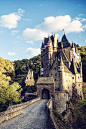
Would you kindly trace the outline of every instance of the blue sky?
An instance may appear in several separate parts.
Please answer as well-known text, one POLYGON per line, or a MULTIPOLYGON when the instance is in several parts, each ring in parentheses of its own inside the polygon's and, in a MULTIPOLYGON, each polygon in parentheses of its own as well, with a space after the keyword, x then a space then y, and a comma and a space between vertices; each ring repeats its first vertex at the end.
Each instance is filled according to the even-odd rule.
POLYGON ((61 40, 63 33, 62 28, 63 30, 64 28, 67 39, 71 42, 69 43, 75 42, 75 43, 80 45, 81 46, 86 46, 86 0, 0 0, 0 57, 1 57, 8 60, 15 61, 13 60, 29 59, 39 54, 40 52, 40 48, 44 37, 47 37, 53 33, 56 33, 59 40, 61 40))

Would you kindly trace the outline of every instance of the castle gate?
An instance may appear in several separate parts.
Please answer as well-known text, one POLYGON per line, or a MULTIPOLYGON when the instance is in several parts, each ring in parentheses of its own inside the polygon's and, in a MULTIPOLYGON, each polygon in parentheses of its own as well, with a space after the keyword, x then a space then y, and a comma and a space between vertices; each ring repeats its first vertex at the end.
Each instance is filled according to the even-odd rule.
POLYGON ((44 88, 42 91, 42 98, 45 99, 50 99, 50 95, 49 90, 44 88))
POLYGON ((38 97, 40 97, 44 99, 48 99, 51 98, 52 94, 53 95, 55 91, 55 86, 54 79, 51 77, 39 77, 37 83, 36 82, 37 86, 37 93, 38 97))

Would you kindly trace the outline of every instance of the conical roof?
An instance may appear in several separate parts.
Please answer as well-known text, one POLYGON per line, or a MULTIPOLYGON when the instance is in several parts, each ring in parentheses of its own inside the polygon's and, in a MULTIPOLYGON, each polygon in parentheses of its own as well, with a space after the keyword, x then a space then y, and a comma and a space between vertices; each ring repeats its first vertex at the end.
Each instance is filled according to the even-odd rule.
POLYGON ((44 43, 42 41, 42 45, 41 48, 43 48, 44 47, 44 43))
POLYGON ((73 74, 79 74, 76 67, 75 63, 75 59, 73 58, 71 63, 70 70, 73 74))

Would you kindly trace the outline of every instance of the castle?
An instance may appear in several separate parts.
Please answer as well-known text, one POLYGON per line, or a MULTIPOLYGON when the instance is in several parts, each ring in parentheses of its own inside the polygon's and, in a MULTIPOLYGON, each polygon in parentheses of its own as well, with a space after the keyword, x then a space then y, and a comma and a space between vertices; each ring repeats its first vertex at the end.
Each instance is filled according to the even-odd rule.
MULTIPOLYGON (((38 96, 43 97, 41 98, 53 97, 55 101, 56 104, 57 102, 57 109, 62 104, 67 101, 72 97, 72 88, 74 85, 77 91, 77 94, 82 98, 83 98, 82 87, 82 83, 83 79, 82 74, 82 66, 81 57, 79 52, 76 46, 74 46, 74 43, 71 44, 66 37, 65 33, 62 37, 61 41, 57 40, 57 35, 55 34, 48 37, 49 38, 44 38, 44 42, 42 42, 41 51, 41 60, 40 77, 38 78, 37 85, 37 92, 38 96), (59 101, 61 102, 63 102, 58 105, 59 101)), ((60 111, 61 112, 62 112, 61 108, 60 111)))

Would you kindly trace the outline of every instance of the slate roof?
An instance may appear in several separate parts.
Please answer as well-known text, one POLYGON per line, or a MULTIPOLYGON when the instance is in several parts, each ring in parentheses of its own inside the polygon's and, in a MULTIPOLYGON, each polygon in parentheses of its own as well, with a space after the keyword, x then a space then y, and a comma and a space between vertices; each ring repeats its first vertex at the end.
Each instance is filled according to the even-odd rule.
POLYGON ((74 59, 73 57, 70 68, 69 70, 74 74, 79 74, 76 67, 74 60, 74 59))
MULTIPOLYGON (((66 34, 64 34, 61 41, 62 41, 63 45, 63 48, 67 47, 72 46, 71 44, 67 39, 65 35, 66 34)), ((61 48, 61 42, 58 42, 58 47, 61 48)))
POLYGON ((60 59, 59 64, 60 66, 64 66, 64 72, 71 73, 71 72, 65 65, 62 58, 61 53, 60 55, 60 59))
POLYGON ((35 84, 54 84, 54 80, 53 77, 39 77, 37 83, 35 84))

